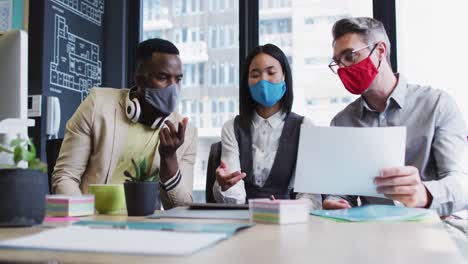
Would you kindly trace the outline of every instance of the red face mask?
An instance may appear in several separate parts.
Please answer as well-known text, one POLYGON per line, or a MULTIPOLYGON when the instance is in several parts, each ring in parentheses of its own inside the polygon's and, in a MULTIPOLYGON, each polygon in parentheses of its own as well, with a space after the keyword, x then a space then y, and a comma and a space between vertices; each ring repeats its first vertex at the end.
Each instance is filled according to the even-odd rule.
POLYGON ((339 68, 337 72, 343 84, 348 91, 353 94, 359 95, 363 93, 370 85, 378 74, 378 70, 370 58, 370 55, 367 58, 357 63, 347 67, 339 68))

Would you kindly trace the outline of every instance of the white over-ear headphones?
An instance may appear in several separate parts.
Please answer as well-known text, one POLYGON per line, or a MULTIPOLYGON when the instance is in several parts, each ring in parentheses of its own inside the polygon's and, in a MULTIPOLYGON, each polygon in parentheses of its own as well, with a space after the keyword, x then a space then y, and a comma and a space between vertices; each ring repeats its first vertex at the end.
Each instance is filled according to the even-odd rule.
MULTIPOLYGON (((126 103, 125 107, 126 107, 125 113, 126 111, 126 116, 134 123, 136 123, 140 121, 141 113, 141 108, 140 103, 137 97, 130 99, 130 94, 138 87, 134 86, 136 87, 131 88, 126 97, 126 103)), ((157 117, 152 123, 150 127, 152 129, 156 129, 164 125, 164 121, 165 121, 167 117, 157 117)))
POLYGON ((133 123, 137 123, 139 120, 141 113, 141 107, 138 98, 136 97, 132 99, 130 99, 130 95, 136 87, 134 87, 127 93, 126 100, 126 109, 125 111, 127 116, 133 123))

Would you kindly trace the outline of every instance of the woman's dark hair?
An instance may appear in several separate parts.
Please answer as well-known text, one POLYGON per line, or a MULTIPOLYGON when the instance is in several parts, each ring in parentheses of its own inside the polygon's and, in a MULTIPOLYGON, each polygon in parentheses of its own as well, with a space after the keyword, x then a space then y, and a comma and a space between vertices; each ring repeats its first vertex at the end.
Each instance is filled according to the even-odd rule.
POLYGON ((245 128, 250 128, 253 114, 258 103, 253 100, 248 88, 249 68, 254 57, 260 54, 268 54, 277 60, 280 64, 285 77, 286 91, 280 102, 281 102, 281 111, 287 114, 291 112, 293 101, 293 85, 292 74, 287 57, 281 49, 272 44, 267 44, 262 46, 258 46, 252 50, 247 57, 243 66, 241 79, 240 96, 239 105, 241 125, 245 128))

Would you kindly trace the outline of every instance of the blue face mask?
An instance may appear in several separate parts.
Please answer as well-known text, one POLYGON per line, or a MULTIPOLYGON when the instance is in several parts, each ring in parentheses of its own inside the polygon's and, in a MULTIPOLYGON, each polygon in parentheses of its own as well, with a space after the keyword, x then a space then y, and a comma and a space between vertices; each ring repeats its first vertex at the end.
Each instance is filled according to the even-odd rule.
POLYGON ((279 83, 272 83, 265 80, 261 80, 254 85, 249 87, 252 98, 257 102, 262 105, 266 107, 270 107, 276 104, 284 95, 286 91, 286 85, 284 81, 282 81, 279 83))

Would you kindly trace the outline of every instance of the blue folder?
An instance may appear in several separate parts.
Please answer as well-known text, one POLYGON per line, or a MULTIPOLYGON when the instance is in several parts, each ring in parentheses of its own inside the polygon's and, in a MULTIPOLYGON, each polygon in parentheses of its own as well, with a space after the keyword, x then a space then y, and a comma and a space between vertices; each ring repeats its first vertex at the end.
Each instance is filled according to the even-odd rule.
POLYGON ((416 208, 411 208, 388 205, 364 205, 366 206, 354 207, 349 209, 329 210, 315 210, 310 213, 313 215, 340 221, 351 222, 387 221, 423 221, 433 219, 436 215, 434 212, 426 209, 416 208))
POLYGON ((101 221, 80 221, 75 223, 72 225, 84 226, 88 226, 94 228, 130 229, 151 230, 171 231, 182 232, 192 232, 215 233, 225 233, 229 238, 235 233, 240 230, 248 228, 255 224, 240 224, 236 223, 216 224, 187 223, 176 223, 154 222, 123 222, 101 221))

